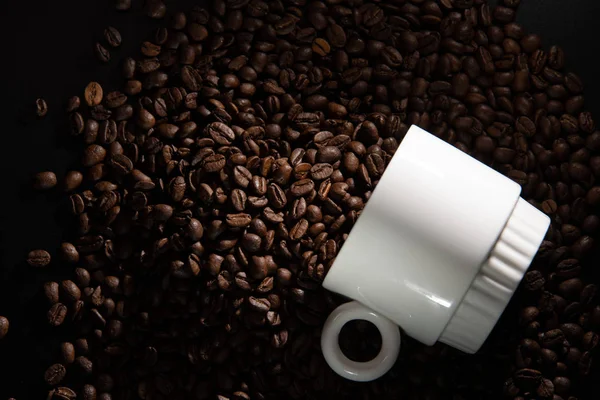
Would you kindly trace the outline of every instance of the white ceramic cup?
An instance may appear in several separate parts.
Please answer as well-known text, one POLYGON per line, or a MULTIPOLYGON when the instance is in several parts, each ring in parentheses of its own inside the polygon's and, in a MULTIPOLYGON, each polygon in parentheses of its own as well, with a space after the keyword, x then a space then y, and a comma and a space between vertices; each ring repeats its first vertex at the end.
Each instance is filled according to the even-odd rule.
POLYGON ((549 226, 549 218, 520 197, 521 186, 443 141, 416 126, 412 126, 391 161, 326 277, 324 287, 356 301, 339 306, 329 317, 322 332, 321 344, 324 357, 333 370, 342 376, 355 381, 369 381, 379 377, 389 370, 396 361, 400 347, 399 326, 408 335, 430 346, 438 340, 469 353, 476 352, 490 333, 530 264, 549 226), (383 345, 378 356, 369 362, 361 363, 349 360, 339 348, 338 335, 344 324, 354 319, 369 320, 380 330, 383 345))

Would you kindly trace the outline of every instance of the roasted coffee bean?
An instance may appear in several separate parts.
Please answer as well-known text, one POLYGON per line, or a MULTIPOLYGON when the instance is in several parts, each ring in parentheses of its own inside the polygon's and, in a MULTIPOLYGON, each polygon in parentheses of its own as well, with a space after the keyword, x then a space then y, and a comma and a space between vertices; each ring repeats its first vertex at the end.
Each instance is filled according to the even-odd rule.
POLYGON ((70 113, 78 110, 81 104, 81 99, 77 96, 73 96, 67 101, 66 111, 70 113))
POLYGON ((242 243, 241 243, 245 250, 249 251, 250 252, 258 252, 261 247, 262 241, 261 237, 255 234, 249 233, 244 235, 242 239, 242 243))
POLYGON ((108 164, 114 169, 116 173, 121 175, 125 175, 129 173, 133 170, 133 163, 126 155, 120 154, 113 154, 110 158, 108 164))
POLYGON ((54 386, 59 384, 63 380, 66 375, 66 368, 61 364, 54 364, 47 369, 44 375, 44 379, 48 385, 54 386))
POLYGON ((137 119, 137 123, 140 128, 143 129, 147 130, 153 128, 156 122, 156 120, 154 116, 148 111, 144 109, 141 109, 138 114, 137 119))
POLYGON ((179 131, 179 127, 177 125, 169 124, 162 124, 157 127, 156 126, 155 132, 157 132, 159 136, 160 136, 166 139, 171 139, 175 138, 175 137, 179 131))
POLYGON ((147 0, 145 3, 145 12, 148 17, 155 19, 161 19, 165 16, 166 12, 166 7, 164 3, 160 0, 147 0))
POLYGON ((592 354, 588 351, 586 351, 581 357, 578 364, 578 368, 579 372, 582 376, 586 376, 590 373, 590 369, 592 364, 592 354))
POLYGON ((131 8, 132 0, 115 0, 115 8, 120 11, 126 11, 130 9, 131 8))
POLYGON ((295 182, 291 185, 290 189, 290 193, 294 196, 301 197, 299 196, 304 196, 311 192, 315 187, 314 182, 309 179, 302 179, 295 182))
POLYGON ((135 75, 136 67, 136 63, 134 59, 129 57, 123 61, 122 68, 122 74, 125 79, 132 79, 135 75))
POLYGON ((64 191, 71 192, 77 189, 82 183, 84 178, 82 173, 78 171, 69 171, 65 176, 63 185, 64 191))
POLYGON ((207 172, 217 172, 221 170, 225 167, 226 162, 225 157, 219 154, 216 154, 209 156, 204 160, 203 165, 203 169, 207 172))
POLYGON ((554 395, 554 385, 552 381, 548 379, 544 378, 543 378, 540 383, 536 391, 537 394, 542 398, 548 398, 554 395))
POLYGON ((112 47, 119 47, 121 44, 122 40, 120 32, 115 28, 111 26, 108 26, 104 31, 104 38, 107 44, 112 47))
MULTIPOLYGON (((148 58, 138 61, 136 64, 136 70, 143 74, 148 74, 158 70, 160 67, 160 61, 156 58, 148 58)), ((129 65, 125 64, 126 71, 125 72, 126 75, 129 75, 131 71, 129 65)), ((137 82, 139 83, 141 90, 141 82, 137 82)), ((134 93, 128 93, 131 94, 136 94, 134 93)))
POLYGON ((560 261, 556 267, 556 275, 561 278, 566 279, 574 278, 580 275, 581 269, 578 259, 567 259, 560 261))
POLYGON ((60 298, 70 302, 75 302, 79 300, 81 296, 81 292, 75 283, 69 280, 66 280, 61 282, 60 286, 61 294, 60 298))
POLYGON ((248 214, 242 213, 238 213, 240 214, 228 214, 226 218, 226 222, 228 226, 235 228, 245 227, 249 225, 251 221, 251 216, 248 214))
POLYGON ((71 389, 67 387, 56 387, 58 388, 54 389, 49 392, 49 397, 51 394, 52 398, 54 398, 62 400, 74 400, 77 396, 76 392, 71 389))
POLYGON ((71 212, 75 215, 79 215, 83 214, 85 210, 85 206, 84 199, 82 196, 74 194, 76 195, 70 195, 70 204, 71 212))
POLYGON ((318 163, 311 167, 310 174, 313 180, 321 180, 329 178, 332 174, 334 170, 332 166, 330 164, 326 163, 318 163))
POLYGON ((327 163, 332 164, 341 159, 341 151, 337 147, 331 146, 325 146, 317 150, 316 157, 316 161, 319 163, 327 163))
POLYGON ((288 334, 287 330, 283 330, 281 331, 273 334, 271 342, 274 348, 278 349, 284 347, 286 344, 288 340, 288 334))
POLYGON ((540 290, 544 287, 545 283, 545 279, 540 271, 530 271, 525 274, 524 280, 525 288, 530 291, 535 291, 540 290))
POLYGON ((84 98, 88 106, 92 107, 101 104, 104 96, 102 86, 96 82, 90 82, 85 89, 84 94, 84 98))
POLYGON ((82 268, 77 268, 75 271, 75 280, 78 286, 81 287, 88 287, 90 283, 90 275, 88 271, 86 269, 82 268))
POLYGON ((295 224, 292 228, 289 235, 291 240, 298 240, 302 238, 306 233, 308 229, 309 225, 308 221, 306 219, 302 219, 295 224))
POLYGON ((588 351, 592 351, 593 350, 597 347, 600 340, 600 338, 598 334, 594 332, 587 332, 583 337, 582 341, 583 345, 583 348, 588 351))
POLYGON ((78 356, 75 360, 74 364, 82 375, 91 375, 91 374, 93 370, 93 364, 87 357, 83 356, 78 356))
POLYGON ((64 304, 60 303, 54 303, 50 309, 47 314, 47 319, 49 324, 53 326, 58 326, 63 323, 67 313, 67 308, 64 304))
POLYGON ((54 304, 58 303, 59 299, 59 287, 58 283, 54 282, 46 282, 44 285, 43 292, 44 290, 44 295, 50 304, 54 304))
POLYGON ((565 84, 571 93, 576 94, 581 93, 583 89, 583 85, 580 78, 576 75, 572 73, 568 73, 567 75, 566 73, 564 80, 565 80, 565 84))
POLYGON ((97 391, 95 387, 89 384, 85 384, 87 385, 83 385, 83 387, 81 390, 81 395, 84 400, 97 400, 97 391))
POLYGON ((564 323, 560 327, 568 341, 573 344, 577 344, 581 343, 584 334, 584 330, 578 325, 574 323, 564 323))
POLYGON ((47 190, 52 188, 56 186, 57 182, 57 178, 54 172, 48 171, 46 172, 41 172, 35 175, 34 182, 33 184, 35 189, 40 190, 47 190))
POLYGON ((313 41, 312 46, 312 51, 322 57, 324 57, 328 55, 331 51, 331 47, 330 45, 325 39, 321 38, 317 38, 313 41))
POLYGON ((43 250, 33 250, 28 253, 27 258, 27 262, 30 266, 35 267, 45 267, 49 265, 51 260, 51 256, 47 251, 43 250))
MULTIPOLYGON (((75 135, 79 135, 83 133, 84 129, 86 129, 86 123, 80 113, 75 112, 71 114, 70 118, 71 130, 71 134, 75 135)), ((93 130, 95 122, 95 126, 96 132, 98 129, 98 124, 95 120, 93 124, 90 119, 88 124, 91 125, 90 130, 93 130)))
POLYGON ((553 200, 544 200, 541 206, 542 209, 546 214, 551 215, 555 213, 557 211, 558 207, 555 201, 553 200))
POLYGON ((215 142, 221 145, 230 145, 235 139, 235 134, 232 129, 225 124, 220 122, 215 122, 210 124, 206 127, 206 131, 215 142))
POLYGON ((48 112, 48 106, 46 102, 43 98, 37 98, 35 102, 35 111, 38 118, 42 118, 46 116, 48 112))
POLYGON ((580 294, 583 287, 581 280, 577 278, 572 278, 574 279, 569 279, 561 283, 558 288, 559 292, 562 297, 569 298, 574 298, 572 299, 578 298, 580 294))
POLYGON ((101 62, 103 63, 107 63, 111 60, 111 56, 109 51, 101 44, 100 43, 96 43, 94 47, 95 54, 97 59, 101 62))
POLYGON ((558 395, 567 395, 570 389, 571 385, 569 378, 561 376, 558 376, 554 378, 553 383, 555 391, 558 395))
POLYGON ((558 329, 554 329, 541 334, 541 342, 544 347, 553 348, 559 345, 561 345, 564 339, 564 335, 562 331, 558 329))
POLYGON ((539 371, 532 369, 520 369, 514 373, 514 380, 517 386, 525 390, 531 390, 537 388, 542 379, 542 375, 539 371))
POLYGON ((146 56, 149 57, 154 57, 158 56, 161 52, 161 46, 155 44, 148 41, 146 41, 142 43, 141 49, 141 53, 146 56))
POLYGON ((273 183, 269 185, 267 192, 267 196, 271 205, 277 209, 283 208, 287 203, 287 198, 285 193, 278 184, 273 183))
POLYGON ((246 203, 248 199, 248 198, 245 192, 239 189, 234 189, 231 194, 231 201, 233 206, 236 211, 243 211, 246 207, 246 203))
POLYGON ((120 107, 126 103, 128 99, 127 96, 122 93, 117 91, 114 91, 107 94, 105 100, 106 106, 111 109, 120 107))
POLYGON ((261 298, 257 298, 250 296, 248 300, 250 305, 251 309, 260 313, 265 313, 269 310, 271 306, 269 301, 267 299, 261 298))
POLYGON ((9 321, 6 317, 2 316, 0 316, 0 340, 4 338, 8 334, 9 328, 9 321))
POLYGON ((63 342, 60 346, 60 353, 59 357, 63 365, 67 365, 73 363, 75 359, 75 348, 72 343, 68 342, 63 342))

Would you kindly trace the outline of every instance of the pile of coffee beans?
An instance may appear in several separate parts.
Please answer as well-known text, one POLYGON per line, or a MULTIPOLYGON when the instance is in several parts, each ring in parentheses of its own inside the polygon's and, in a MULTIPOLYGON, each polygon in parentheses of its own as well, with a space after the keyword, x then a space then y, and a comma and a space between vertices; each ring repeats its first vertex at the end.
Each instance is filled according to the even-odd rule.
MULTIPOLYGON (((44 376, 53 399, 184 399, 449 398, 582 399, 600 331, 599 292, 592 278, 594 239, 599 229, 600 132, 584 106, 582 80, 564 69, 564 53, 559 47, 541 48, 541 39, 514 22, 519 0, 505 0, 495 8, 483 0, 214 0, 187 13, 169 13, 161 0, 148 0, 143 12, 166 23, 140 46, 140 56, 123 61, 123 82, 107 88, 92 81, 79 96, 69 100, 67 109, 73 137, 85 144, 80 170, 70 171, 59 182, 52 172, 39 173, 34 182, 41 189, 64 190, 75 226, 52 259, 73 265, 71 279, 44 284, 49 325, 65 327, 73 339, 65 339, 44 376), (405 337, 398 364, 384 377, 368 384, 345 381, 327 367, 320 350, 320 330, 330 311, 344 300, 322 289, 322 281, 411 124, 418 125, 520 183, 525 198, 553 218, 549 232, 515 300, 491 337, 478 356, 468 356, 441 344, 428 348, 405 337)), ((115 28, 106 28, 105 43, 96 44, 96 54, 104 63, 111 58, 107 47, 119 46, 123 39, 115 28)), ((53 263, 50 253, 35 249, 26 260, 36 268, 53 263)), ((129 10, 131 0, 117 0, 116 9, 129 10)), ((2 320, 0 333, 5 335, 9 322, 2 320)), ((372 345, 356 349, 373 354, 372 345)))

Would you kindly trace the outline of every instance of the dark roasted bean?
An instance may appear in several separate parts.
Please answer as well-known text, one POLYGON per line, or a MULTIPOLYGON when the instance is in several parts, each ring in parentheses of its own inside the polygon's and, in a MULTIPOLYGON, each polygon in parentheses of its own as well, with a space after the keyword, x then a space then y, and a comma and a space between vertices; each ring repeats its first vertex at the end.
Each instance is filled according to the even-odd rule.
POLYGON ((48 385, 54 386, 59 384, 64 378, 66 374, 66 368, 61 364, 54 364, 47 369, 44 375, 44 379, 48 385))
POLYGON ((34 250, 29 252, 27 258, 27 262, 30 266, 35 267, 45 267, 49 265, 51 260, 51 256, 47 251, 43 250, 34 250))
POLYGON ((4 338, 8 333, 9 329, 9 321, 6 317, 2 316, 0 316, 0 340, 4 338))
POLYGON ((120 32, 117 29, 113 27, 109 26, 104 31, 104 38, 107 44, 108 44, 112 47, 119 47, 121 44, 122 40, 120 32))
POLYGON ((57 178, 54 172, 48 171, 46 172, 41 172, 35 175, 34 182, 33 184, 35 189, 40 190, 47 190, 52 188, 56 186, 57 182, 57 178))

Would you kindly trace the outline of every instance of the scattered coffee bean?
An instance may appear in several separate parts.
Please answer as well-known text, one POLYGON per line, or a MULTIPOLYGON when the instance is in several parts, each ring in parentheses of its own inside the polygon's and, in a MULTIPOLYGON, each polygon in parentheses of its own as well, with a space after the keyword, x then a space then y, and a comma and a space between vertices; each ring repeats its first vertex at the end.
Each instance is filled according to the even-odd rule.
POLYGON ((36 103, 36 114, 38 118, 42 118, 46 116, 48 112, 48 106, 46 102, 43 98, 38 98, 35 103, 36 103))
POLYGON ((130 9, 132 4, 132 0, 115 0, 115 8, 120 11, 126 11, 130 9))
POLYGON ((164 17, 166 12, 166 7, 164 3, 160 0, 147 0, 146 2, 145 9, 147 16, 154 19, 160 19, 164 17))
POLYGON ((52 392, 52 398, 57 398, 63 400, 72 400, 76 399, 77 395, 76 392, 71 389, 67 387, 57 387, 57 388, 50 391, 51 394, 52 392))
POLYGON ((60 355, 61 363, 65 365, 71 364, 74 362, 75 358, 75 348, 72 343, 68 342, 63 342, 60 346, 60 355))
POLYGON ((107 63, 109 62, 111 58, 110 53, 102 44, 98 43, 96 43, 94 47, 95 54, 98 60, 102 62, 103 63, 107 63))
POLYGON ((85 149, 83 158, 82 162, 85 167, 91 167, 96 165, 103 161, 106 156, 106 150, 101 146, 94 144, 92 144, 85 149))
POLYGON ((47 384, 54 386, 60 383, 64 378, 66 374, 66 368, 61 364, 54 364, 47 369, 44 375, 44 378, 47 384))
POLYGON ((78 171, 68 171, 64 179, 64 182, 63 187, 65 191, 70 192, 74 191, 75 190, 80 186, 83 181, 84 178, 82 173, 78 171))
POLYGON ((28 253, 26 262, 33 267, 45 267, 49 265, 51 260, 51 256, 47 251, 43 250, 33 250, 28 253))
POLYGON ((69 302, 75 302, 79 300, 81 296, 81 292, 75 283, 69 280, 61 281, 60 288, 61 294, 60 298, 65 300, 69 302))
POLYGON ((57 178, 54 172, 48 171, 46 172, 41 172, 35 175, 34 181, 33 185, 35 189, 40 190, 47 190, 52 188, 56 186, 57 182, 57 178))
POLYGON ((59 299, 59 287, 58 283, 54 282, 46 282, 44 285, 44 294, 46 298, 51 305, 58 303, 59 299))
POLYGON ((75 360, 74 364, 78 370, 80 374, 84 376, 91 375, 93 371, 93 364, 87 357, 83 356, 78 356, 75 360))
POLYGON ((70 113, 78 110, 81 104, 81 99, 77 96, 72 96, 67 103, 66 110, 69 114, 70 113))
POLYGON ((54 303, 50 309, 47 314, 47 319, 49 324, 53 326, 57 326, 61 325, 64 321, 67 313, 67 308, 64 304, 60 303, 54 303))
POLYGON ((6 317, 2 316, 0 316, 0 339, 3 339, 7 334, 9 330, 9 321, 6 317))
POLYGON ((104 95, 102 87, 99 83, 95 82, 90 82, 85 89, 84 94, 84 98, 88 106, 92 107, 101 104, 104 95))
POLYGON ((122 41, 121 35, 119 31, 115 28, 111 26, 108 26, 104 31, 104 38, 107 44, 112 47, 115 48, 120 46, 122 41))

